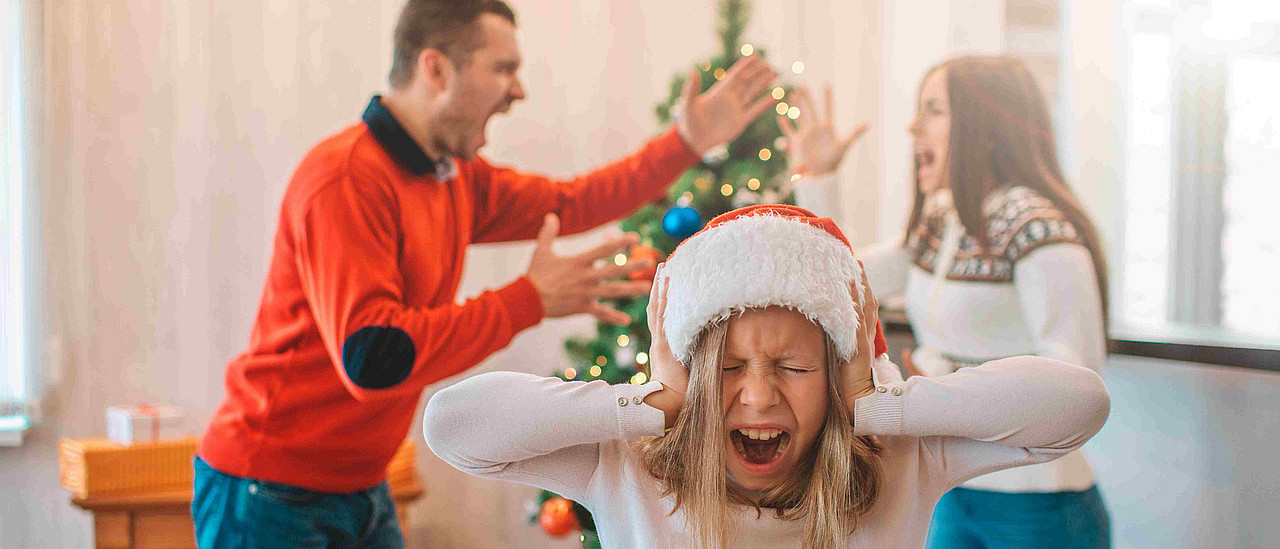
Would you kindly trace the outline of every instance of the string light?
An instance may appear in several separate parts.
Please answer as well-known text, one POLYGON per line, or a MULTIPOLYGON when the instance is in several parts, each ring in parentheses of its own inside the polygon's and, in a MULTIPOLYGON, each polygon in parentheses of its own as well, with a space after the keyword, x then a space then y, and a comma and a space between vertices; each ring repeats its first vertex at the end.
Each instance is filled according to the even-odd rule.
POLYGON ((626 334, 618 336, 617 341, 618 345, 624 347, 629 344, 629 338, 626 334))
POLYGON ((711 69, 711 64, 710 62, 706 62, 702 65, 701 69, 704 71, 707 71, 711 69))
POLYGON ((766 161, 770 159, 772 154, 770 150, 766 148, 760 150, 759 157, 762 161, 766 161))
POLYGON ((753 53, 754 49, 751 44, 744 44, 740 49, 742 56, 749 56, 753 53))
POLYGON ((725 71, 721 68, 718 68, 714 71, 713 75, 716 80, 718 80, 722 79, 725 75, 725 71))
POLYGON ((692 192, 686 192, 681 195, 681 200, 684 201, 691 201, 693 197, 693 196, 692 192))
POLYGON ((627 261, 627 258, 625 254, 620 253, 614 256, 613 260, 616 265, 621 266, 625 265, 627 261))
POLYGON ((722 185, 721 190, 722 195, 729 196, 733 193, 734 189, 731 184, 725 183, 727 184, 722 185))
POLYGON ((647 380, 647 375, 643 372, 639 372, 633 376, 630 381, 631 383, 636 385, 640 385, 644 384, 647 380))
POLYGON ((592 366, 589 371, 591 376, 593 377, 597 377, 601 374, 602 370, 599 366, 592 366))
POLYGON ((785 90, 781 87, 775 87, 772 91, 772 97, 776 100, 782 100, 785 94, 785 90))
POLYGON ((800 111, 798 107, 793 106, 788 109, 786 114, 789 118, 793 120, 797 119, 800 114, 800 111))
POLYGON ((804 71, 805 66, 802 61, 795 61, 792 65, 792 69, 793 73, 799 75, 804 71))
POLYGON ((572 368, 568 368, 564 371, 564 375, 566 379, 570 380, 574 379, 577 375, 576 369, 572 368))
POLYGON ((596 358, 596 363, 598 366, 602 366, 606 365, 608 361, 606 357, 602 355, 596 358))
POLYGON ((752 178, 748 181, 747 185, 750 190, 758 190, 760 187, 760 182, 758 178, 752 178))
POLYGON ((698 190, 705 191, 709 188, 709 182, 706 178, 700 177, 695 180, 695 186, 698 190))
POLYGON ((776 106, 775 111, 780 115, 784 115, 788 113, 789 105, 785 102, 779 102, 776 106))
POLYGON ((641 352, 636 355, 636 363, 641 365, 648 364, 649 358, 646 352, 641 352))

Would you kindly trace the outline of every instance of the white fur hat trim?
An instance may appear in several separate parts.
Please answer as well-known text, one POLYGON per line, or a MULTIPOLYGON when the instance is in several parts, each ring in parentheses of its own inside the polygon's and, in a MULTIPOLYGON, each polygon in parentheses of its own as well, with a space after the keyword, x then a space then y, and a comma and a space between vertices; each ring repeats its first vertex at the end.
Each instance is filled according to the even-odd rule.
POLYGON ((674 355, 685 365, 690 364, 694 339, 705 326, 750 308, 784 306, 800 312, 823 328, 843 360, 850 360, 856 349, 856 335, 859 329, 859 310, 850 290, 857 287, 859 302, 863 293, 860 267, 847 245, 828 232, 798 219, 771 213, 762 213, 729 220, 694 235, 680 245, 663 267, 662 276, 670 278, 664 322, 666 337, 674 355))

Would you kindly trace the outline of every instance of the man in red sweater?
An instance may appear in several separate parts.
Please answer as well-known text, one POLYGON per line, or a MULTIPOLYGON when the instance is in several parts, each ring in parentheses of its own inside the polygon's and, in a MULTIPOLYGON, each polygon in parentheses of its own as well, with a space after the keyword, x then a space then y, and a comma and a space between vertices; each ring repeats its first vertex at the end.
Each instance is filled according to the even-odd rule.
POLYGON ((319 143, 303 158, 284 195, 267 280, 247 351, 227 365, 227 397, 212 419, 198 450, 192 509, 200 547, 403 547, 403 540, 385 482, 385 468, 407 432, 423 388, 476 365, 542 319, 583 313, 624 325, 629 317, 599 303, 597 299, 645 294, 649 283, 611 281, 647 264, 596 267, 594 263, 636 242, 634 235, 611 239, 591 251, 570 257, 553 254, 550 243, 560 232, 577 233, 614 220, 655 199, 707 149, 730 140, 773 104, 763 93, 776 77, 773 69, 755 57, 742 59, 706 93, 699 94, 696 70, 685 86, 680 123, 626 158, 565 182, 492 166, 476 154, 485 141, 488 120, 526 95, 517 73, 521 60, 515 37, 515 14, 498 0, 408 0, 396 27, 390 93, 372 98, 361 121, 319 143), (459 305, 454 301, 468 244, 535 239, 539 241, 525 276, 459 305))

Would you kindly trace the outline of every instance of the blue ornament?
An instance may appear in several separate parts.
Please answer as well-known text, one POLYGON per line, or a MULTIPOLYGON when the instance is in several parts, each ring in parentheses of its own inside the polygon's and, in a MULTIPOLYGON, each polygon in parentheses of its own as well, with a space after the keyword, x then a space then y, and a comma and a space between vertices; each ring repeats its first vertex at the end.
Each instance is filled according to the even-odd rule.
POLYGON ((684 206, 676 206, 667 211, 662 220, 662 229, 670 236, 678 240, 682 240, 698 232, 702 227, 703 222, 699 213, 696 209, 684 206))

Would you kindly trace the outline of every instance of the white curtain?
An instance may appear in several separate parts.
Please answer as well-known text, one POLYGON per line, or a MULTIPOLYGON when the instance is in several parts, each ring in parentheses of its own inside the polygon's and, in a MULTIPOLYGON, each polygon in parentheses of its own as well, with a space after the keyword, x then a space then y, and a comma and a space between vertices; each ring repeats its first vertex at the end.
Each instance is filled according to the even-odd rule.
POLYGON ((35 344, 38 337, 36 309, 32 301, 37 292, 33 268, 37 259, 35 241, 35 213, 39 142, 39 76, 38 65, 40 41, 39 13, 40 2, 29 1, 7 1, 0 9, 0 444, 14 444, 20 441, 20 432, 37 413, 36 399, 38 395, 35 344))

